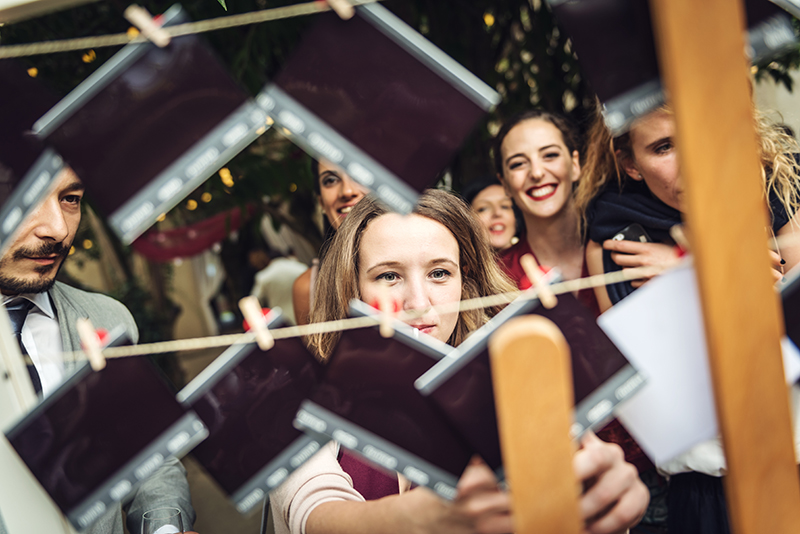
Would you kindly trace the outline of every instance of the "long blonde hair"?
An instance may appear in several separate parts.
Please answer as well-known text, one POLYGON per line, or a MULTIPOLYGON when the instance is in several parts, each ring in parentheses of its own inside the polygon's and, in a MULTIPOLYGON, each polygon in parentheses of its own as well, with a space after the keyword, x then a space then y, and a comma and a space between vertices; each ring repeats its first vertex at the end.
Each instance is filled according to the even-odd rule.
MULTIPOLYGON (((770 122, 758 111, 754 111, 754 124, 757 136, 764 198, 769 200, 770 192, 774 194, 785 210, 789 219, 795 215, 800 207, 800 167, 792 155, 800 151, 796 140, 770 122)), ((633 157, 629 132, 614 138, 606 127, 598 104, 594 114, 594 119, 587 135, 586 154, 582 175, 575 192, 575 203, 585 227, 587 209, 590 203, 610 181, 616 180, 621 187, 628 177, 619 160, 633 157), (619 150, 621 157, 616 156, 619 150)), ((669 108, 665 106, 659 110, 669 112, 669 108)))
MULTIPOLYGON (((450 193, 439 190, 429 190, 422 194, 413 213, 429 218, 445 226, 455 238, 459 247, 463 299, 480 297, 515 290, 514 286, 498 266, 492 249, 479 223, 463 200, 450 193)), ((311 323, 342 319, 347 317, 350 300, 360 298, 358 283, 359 274, 358 267, 361 239, 370 222, 388 212, 382 204, 368 195, 354 207, 335 234, 322 260, 314 292, 314 305, 311 312, 311 323)), ((481 326, 492 316, 501 310, 501 305, 484 309, 461 311, 455 329, 447 342, 456 347, 473 331, 481 326)), ((321 358, 325 359, 331 354, 340 336, 338 332, 311 335, 308 340, 310 348, 321 358)))

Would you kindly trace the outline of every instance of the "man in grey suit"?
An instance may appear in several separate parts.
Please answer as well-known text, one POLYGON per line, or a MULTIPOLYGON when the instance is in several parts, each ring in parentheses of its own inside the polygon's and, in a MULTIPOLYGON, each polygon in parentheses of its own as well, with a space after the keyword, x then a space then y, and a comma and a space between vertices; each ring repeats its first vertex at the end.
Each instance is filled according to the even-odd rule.
MULTIPOLYGON (((0 261, 0 293, 11 318, 13 308, 23 308, 21 323, 21 342, 34 364, 28 370, 38 395, 47 395, 75 370, 77 362, 63 360, 61 352, 81 349, 75 325, 77 318, 88 317, 96 328, 111 330, 121 323, 126 327, 134 344, 138 339, 138 330, 131 314, 120 302, 103 295, 82 291, 55 281, 55 277, 69 252, 80 222, 81 214, 80 206, 84 188, 79 178, 70 170, 65 170, 57 176, 55 188, 23 225, 15 241, 0 261)), ((166 460, 162 467, 139 487, 133 499, 125 505, 127 529, 133 534, 140 534, 142 514, 149 509, 164 507, 176 507, 181 509, 185 528, 190 530, 195 518, 191 504, 186 471, 177 459, 166 460)), ((86 531, 94 534, 124 534, 121 507, 110 511, 86 531)), ((0 534, 6 534, 6 529, 0 516, 0 534)))

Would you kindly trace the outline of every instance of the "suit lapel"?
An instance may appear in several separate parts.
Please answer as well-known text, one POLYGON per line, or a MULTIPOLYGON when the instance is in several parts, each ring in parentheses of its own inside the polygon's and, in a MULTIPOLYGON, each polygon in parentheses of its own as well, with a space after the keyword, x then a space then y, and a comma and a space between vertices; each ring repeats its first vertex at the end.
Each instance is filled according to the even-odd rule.
MULTIPOLYGON (((77 308, 76 304, 66 297, 58 282, 50 290, 49 294, 54 306, 59 324, 61 335, 62 347, 65 352, 70 352, 80 350, 81 348, 80 340, 73 325, 74 325, 78 318, 88 316, 84 311, 77 308)), ((65 357, 64 364, 67 375, 75 371, 78 365, 74 357, 65 357)))

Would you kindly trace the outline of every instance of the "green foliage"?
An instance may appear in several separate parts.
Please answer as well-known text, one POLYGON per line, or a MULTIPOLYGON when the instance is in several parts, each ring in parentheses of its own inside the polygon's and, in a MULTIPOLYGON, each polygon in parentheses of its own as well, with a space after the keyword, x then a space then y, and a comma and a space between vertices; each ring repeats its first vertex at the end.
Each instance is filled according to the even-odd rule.
MULTIPOLYGON (((776 84, 782 84, 789 92, 793 92, 793 79, 790 71, 800 68, 800 45, 793 45, 776 58, 768 59, 761 62, 756 65, 755 77, 756 81, 760 81, 768 76, 772 78, 776 84)), ((792 24, 796 36, 800 36, 800 21, 793 17, 792 24)))

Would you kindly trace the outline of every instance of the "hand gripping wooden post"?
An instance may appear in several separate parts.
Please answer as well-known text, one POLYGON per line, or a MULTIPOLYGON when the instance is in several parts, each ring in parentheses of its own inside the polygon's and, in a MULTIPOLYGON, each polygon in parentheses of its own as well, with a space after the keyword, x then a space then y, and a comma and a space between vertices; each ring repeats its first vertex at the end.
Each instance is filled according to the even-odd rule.
POLYGON ((578 503, 580 488, 573 474, 572 459, 575 448, 570 437, 574 402, 569 348, 562 333, 552 321, 540 316, 526 316, 510 320, 494 334, 489 345, 503 461, 512 496, 516 534, 577 534, 582 531, 578 503))
POLYGON ((783 371, 779 341, 782 334, 782 317, 769 271, 769 260, 763 237, 769 223, 761 186, 761 170, 757 153, 744 38, 744 14, 741 0, 650 0, 661 69, 677 125, 677 137, 685 196, 682 202, 689 233, 701 297, 717 412, 729 470, 724 482, 733 532, 737 534, 780 534, 800 531, 800 486, 794 454, 788 400, 783 371))

